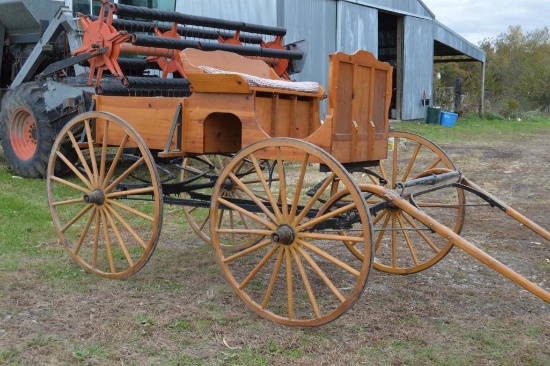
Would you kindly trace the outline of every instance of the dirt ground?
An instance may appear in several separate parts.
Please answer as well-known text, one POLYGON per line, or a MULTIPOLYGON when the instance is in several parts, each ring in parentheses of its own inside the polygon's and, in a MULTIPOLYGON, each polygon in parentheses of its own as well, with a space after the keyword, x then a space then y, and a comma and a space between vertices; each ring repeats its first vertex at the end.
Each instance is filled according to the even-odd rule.
MULTIPOLYGON (((550 305, 519 287, 455 247, 438 265, 417 274, 402 276, 372 271, 365 292, 352 309, 331 324, 311 329, 297 329, 273 324, 248 310, 226 284, 210 249, 191 233, 182 234, 183 216, 176 206, 167 210, 160 244, 150 262, 135 276, 123 281, 109 281, 84 273, 60 247, 55 237, 45 238, 40 250, 45 254, 20 265, 18 270, 2 273, 0 288, 0 363, 29 365, 42 364, 136 365, 157 364, 292 364, 296 365, 379 364, 550 364, 550 305)), ((548 136, 530 136, 528 142, 519 135, 516 141, 463 142, 453 145, 441 144, 463 174, 545 228, 550 228, 550 165, 548 136)), ((546 290, 550 290, 550 244, 496 209, 468 208, 463 236, 546 290)))

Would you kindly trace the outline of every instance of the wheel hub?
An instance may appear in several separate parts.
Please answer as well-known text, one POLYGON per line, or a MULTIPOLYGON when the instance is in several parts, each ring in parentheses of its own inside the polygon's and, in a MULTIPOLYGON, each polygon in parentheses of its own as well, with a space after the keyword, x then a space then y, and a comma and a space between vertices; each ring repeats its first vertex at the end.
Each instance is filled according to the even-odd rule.
POLYGON ((285 245, 289 245, 293 243, 295 239, 295 234, 293 230, 290 226, 286 225, 281 225, 275 232, 271 234, 271 238, 273 242, 285 245))
POLYGON ((232 190, 234 185, 231 179, 225 179, 224 183, 222 185, 222 189, 229 192, 230 191, 232 190))
POLYGON ((10 141, 15 154, 22 160, 28 160, 35 154, 38 144, 38 131, 36 122, 32 114, 27 109, 19 109, 13 115, 10 126, 10 141))
POLYGON ((98 205, 102 205, 105 201, 105 197, 102 191, 98 189, 97 189, 83 196, 85 197, 83 198, 86 203, 89 203, 98 205))

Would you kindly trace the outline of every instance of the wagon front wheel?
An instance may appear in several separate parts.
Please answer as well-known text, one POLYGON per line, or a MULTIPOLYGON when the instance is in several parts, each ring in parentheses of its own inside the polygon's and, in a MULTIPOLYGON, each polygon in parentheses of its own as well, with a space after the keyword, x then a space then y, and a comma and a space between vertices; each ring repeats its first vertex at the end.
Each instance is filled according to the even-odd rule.
POLYGON ((148 260, 154 251, 161 231, 162 215, 162 194, 157 171, 153 158, 141 137, 128 123, 112 114, 101 112, 89 112, 77 116, 64 127, 55 140, 48 164, 47 177, 48 199, 53 222, 62 243, 75 261, 87 271, 107 278, 125 278, 137 272, 148 260), (55 173, 54 168, 59 162, 65 163, 73 175, 62 178, 55 173), (69 161, 61 148, 69 143, 79 157, 75 162, 69 161))
POLYGON ((316 326, 332 321, 349 309, 363 291, 372 263, 372 247, 370 218, 359 190, 345 169, 327 153, 316 146, 300 140, 285 138, 275 138, 254 143, 238 153, 222 171, 214 188, 210 213, 211 237, 216 256, 226 278, 236 293, 250 308, 263 317, 282 324, 301 326, 316 326), (229 210, 249 218, 253 224, 237 226, 220 219, 220 212, 229 210), (341 205, 329 203, 336 187, 346 191, 350 199, 341 205), (232 245, 236 235, 242 235, 244 241, 251 237, 263 238, 245 249, 238 245, 232 245), (239 198, 228 197, 223 190, 236 185, 243 192, 239 198), (251 162, 254 169, 245 175, 237 175, 243 162, 251 162), (349 241, 364 254, 359 262, 346 245, 349 241), (276 167, 270 172, 261 166, 261 159, 273 159, 276 167), (324 168, 320 173, 320 162, 324 168))

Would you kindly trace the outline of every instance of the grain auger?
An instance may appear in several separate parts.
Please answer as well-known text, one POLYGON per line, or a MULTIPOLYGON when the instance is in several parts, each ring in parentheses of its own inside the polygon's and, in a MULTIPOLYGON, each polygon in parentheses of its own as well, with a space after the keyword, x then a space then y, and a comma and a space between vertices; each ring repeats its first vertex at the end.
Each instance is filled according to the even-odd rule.
MULTIPOLYGON (((319 106, 326 96, 324 88, 316 83, 286 81, 272 68, 274 59, 293 59, 299 52, 218 42, 187 45, 188 39, 179 39, 180 23, 207 24, 205 18, 182 19, 183 15, 112 4, 104 0, 100 17, 85 26, 83 56, 96 72, 89 77, 103 92, 93 96, 92 110, 75 117, 61 129, 52 147, 47 174, 48 199, 53 222, 61 241, 74 260, 87 271, 107 278, 126 278, 146 265, 159 240, 165 203, 182 206, 185 216, 194 231, 212 246, 219 265, 232 289, 253 311, 266 318, 286 325, 315 326, 335 320, 352 306, 364 290, 371 268, 395 274, 417 273, 434 265, 456 246, 549 303, 549 293, 491 257, 461 237, 467 205, 465 196, 469 192, 498 208, 548 240, 550 234, 463 177, 446 154, 437 145, 417 135, 390 130, 388 115, 391 100, 392 68, 364 50, 349 54, 339 52, 329 55, 328 111, 321 124, 319 106), (135 52, 149 57, 138 62, 152 63, 151 57, 178 61, 179 78, 130 77, 109 67, 122 64, 120 54, 135 52), (154 36, 131 36, 115 27, 150 27, 140 22, 111 19, 113 14, 178 22, 165 29, 157 28, 154 36), (100 70, 107 70, 128 89, 186 90, 185 95, 109 94, 100 70), (64 177, 57 168, 64 165, 72 175, 64 177)), ((240 42, 245 33, 260 32, 279 36, 269 27, 230 24, 240 42)), ((212 24, 224 28, 218 19, 212 24)))

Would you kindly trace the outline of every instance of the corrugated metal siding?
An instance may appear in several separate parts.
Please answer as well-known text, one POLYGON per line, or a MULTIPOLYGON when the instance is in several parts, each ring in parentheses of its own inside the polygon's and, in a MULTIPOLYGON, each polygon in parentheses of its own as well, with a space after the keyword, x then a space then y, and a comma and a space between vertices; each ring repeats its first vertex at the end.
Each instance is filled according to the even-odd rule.
MULTIPOLYGON (((284 24, 287 30, 286 42, 292 42, 300 40, 305 40, 307 44, 307 56, 303 71, 302 73, 292 76, 292 78, 301 81, 317 81, 326 88, 328 84, 328 55, 336 51, 337 23, 336 19, 337 11, 337 3, 333 0, 280 0, 284 2, 284 24)), ((326 106, 326 101, 321 104, 321 116, 324 118, 326 106)))
POLYGON ((423 107, 421 102, 423 89, 426 93, 427 97, 433 100, 432 95, 433 54, 434 50, 433 33, 433 22, 415 17, 405 17, 403 26, 404 30, 403 74, 402 109, 401 119, 406 120, 421 119, 425 118, 426 112, 426 107, 423 107))
POLYGON ((229 1, 225 0, 179 0, 176 4, 176 11, 187 14, 205 16, 230 20, 247 22, 271 26, 277 26, 277 0, 233 0, 229 1))
POLYGON ((338 51, 349 53, 353 53, 360 49, 366 50, 372 53, 376 56, 378 55, 378 10, 362 5, 345 2, 338 2, 338 40, 337 47, 338 51))

